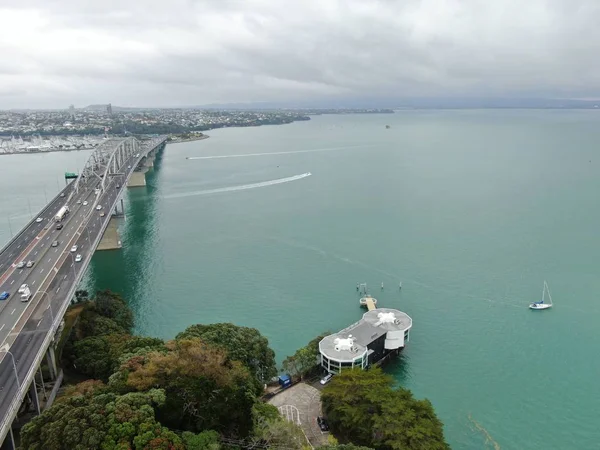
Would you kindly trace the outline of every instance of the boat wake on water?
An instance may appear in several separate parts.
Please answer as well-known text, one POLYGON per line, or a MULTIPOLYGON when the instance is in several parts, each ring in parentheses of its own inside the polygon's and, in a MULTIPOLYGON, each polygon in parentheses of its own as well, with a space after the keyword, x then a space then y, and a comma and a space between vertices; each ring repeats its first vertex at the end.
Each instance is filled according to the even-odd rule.
POLYGON ((276 185, 299 180, 313 175, 309 172, 289 177, 283 178, 262 182, 250 184, 234 186, 205 190, 173 194, 162 196, 166 199, 181 198, 194 196, 214 194, 246 190, 251 189, 276 185))
POLYGON ((331 147, 327 148, 310 149, 294 151, 272 152, 245 154, 223 155, 204 156, 192 157, 186 157, 186 159, 191 160, 221 159, 226 158, 234 158, 247 157, 262 156, 281 155, 294 154, 307 153, 324 152, 337 151, 356 148, 369 148, 373 146, 354 145, 356 146, 331 147))

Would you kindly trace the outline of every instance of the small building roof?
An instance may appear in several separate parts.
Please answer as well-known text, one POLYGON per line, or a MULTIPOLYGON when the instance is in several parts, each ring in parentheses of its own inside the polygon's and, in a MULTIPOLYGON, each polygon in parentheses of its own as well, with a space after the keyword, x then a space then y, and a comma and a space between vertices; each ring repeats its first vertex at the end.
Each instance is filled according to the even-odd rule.
POLYGON ((412 319, 405 313, 395 309, 385 308, 380 308, 368 312, 364 314, 362 319, 346 328, 334 334, 327 336, 320 341, 319 345, 319 349, 322 354, 331 359, 343 361, 350 361, 362 355, 367 349, 368 345, 389 331, 399 331, 406 330, 412 327, 412 319))

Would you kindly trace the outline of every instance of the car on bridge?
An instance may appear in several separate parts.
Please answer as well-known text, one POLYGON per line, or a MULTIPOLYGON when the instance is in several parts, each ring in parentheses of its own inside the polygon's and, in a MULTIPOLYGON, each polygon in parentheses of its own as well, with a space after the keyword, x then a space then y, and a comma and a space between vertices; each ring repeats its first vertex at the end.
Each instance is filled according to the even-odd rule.
POLYGON ((58 240, 54 240, 51 244, 51 247, 57 247, 59 245, 59 241, 58 240))
POLYGON ((18 291, 19 294, 21 294, 26 291, 29 288, 27 283, 21 285, 18 291))
POLYGON ((88 201, 84 201, 83 204, 83 206, 87 206, 88 205, 88 201))
POLYGON ((61 197, 65 197, 65 193, 61 193, 60 196, 61 197))
POLYGON ((26 264, 25 261, 21 261, 17 264, 16 268, 20 269, 24 268, 26 264))
POLYGON ((6 291, 3 291, 0 295, 0 300, 6 300, 10 295, 10 293, 6 291))
POLYGON ((82 255, 81 254, 77 254, 75 258, 75 262, 81 262, 82 259, 82 255))
POLYGON ((40 223, 44 220, 43 219, 42 217, 38 217, 36 220, 36 223, 40 223))
POLYGON ((61 223, 60 223, 56 225, 56 230, 60 230, 62 229, 64 225, 61 223))
POLYGON ((101 212, 100 217, 104 217, 106 215, 105 212, 101 212))
POLYGON ((77 245, 73 245, 70 250, 70 252, 74 253, 75 252, 77 251, 78 247, 77 245))
POLYGON ((101 205, 97 205, 96 208, 96 210, 100 211, 102 208, 102 206, 101 205))
POLYGON ((34 267, 33 266, 35 263, 35 261, 31 260, 29 260, 26 265, 27 269, 28 268, 34 267))

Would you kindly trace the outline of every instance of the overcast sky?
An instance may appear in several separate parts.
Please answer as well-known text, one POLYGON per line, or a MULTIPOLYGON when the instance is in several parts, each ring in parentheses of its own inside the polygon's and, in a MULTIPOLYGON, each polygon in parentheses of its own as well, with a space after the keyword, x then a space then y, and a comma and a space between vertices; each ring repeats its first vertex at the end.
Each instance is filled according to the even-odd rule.
POLYGON ((0 109, 35 107, 63 107, 102 103, 125 106, 178 106, 216 103, 355 98, 397 98, 421 96, 554 97, 600 98, 600 0, 210 0, 0 0, 0 109))

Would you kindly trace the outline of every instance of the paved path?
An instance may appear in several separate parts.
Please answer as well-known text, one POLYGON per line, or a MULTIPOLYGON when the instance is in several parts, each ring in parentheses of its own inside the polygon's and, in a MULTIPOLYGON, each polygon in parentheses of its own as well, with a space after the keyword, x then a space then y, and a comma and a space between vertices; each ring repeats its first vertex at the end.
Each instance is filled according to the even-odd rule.
POLYGON ((322 415, 321 408, 320 391, 310 385, 303 383, 299 383, 274 396, 267 402, 277 407, 288 405, 296 406, 300 414, 300 420, 302 429, 314 448, 315 447, 326 445, 328 433, 321 431, 316 421, 317 416, 322 415))

